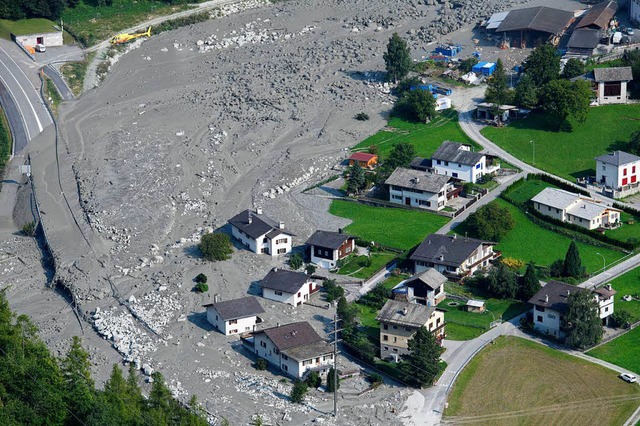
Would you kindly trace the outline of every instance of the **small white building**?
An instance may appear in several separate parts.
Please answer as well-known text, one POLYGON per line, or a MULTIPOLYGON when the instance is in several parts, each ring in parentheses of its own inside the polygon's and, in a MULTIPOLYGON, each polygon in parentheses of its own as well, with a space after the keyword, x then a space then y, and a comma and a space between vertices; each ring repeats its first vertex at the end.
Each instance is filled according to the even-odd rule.
POLYGON ((620 193, 624 193, 624 197, 640 191, 640 157, 621 151, 615 151, 612 153, 606 154, 595 158, 596 164, 596 179, 599 184, 606 188, 610 189, 615 197, 619 198, 620 193))
POLYGON ((468 182, 475 183, 487 172, 486 167, 486 156, 481 153, 471 151, 471 146, 449 141, 444 141, 432 157, 432 166, 438 174, 449 176, 468 182))
POLYGON ((18 43, 26 47, 34 47, 37 45, 42 45, 46 47, 59 46, 63 46, 63 31, 54 31, 51 27, 52 31, 48 32, 42 32, 30 34, 11 34, 12 39, 18 43))
POLYGON ((608 104, 626 104, 628 99, 627 84, 633 79, 632 68, 628 66, 626 67, 598 68, 593 69, 594 80, 596 85, 597 100, 599 105, 608 104))
POLYGON ((570 223, 591 230, 601 228, 611 228, 619 225, 621 211, 594 199, 583 195, 555 188, 547 187, 531 199, 534 209, 541 214, 563 222, 570 223))
MULTIPOLYGON (((556 338, 562 340, 567 336, 562 329, 562 317, 567 313, 567 300, 570 295, 580 291, 592 291, 583 288, 557 281, 552 280, 539 290, 528 302, 533 305, 532 311, 534 327, 540 332, 556 338)), ((613 314, 614 308, 614 296, 616 292, 609 286, 598 289, 592 293, 598 302, 599 310, 599 315, 604 326, 608 323, 608 318, 613 314)))
POLYGON ((232 232, 232 236, 242 244, 249 250, 255 253, 262 253, 274 256, 285 254, 290 252, 292 247, 292 238, 296 235, 286 229, 283 221, 277 223, 262 213, 262 209, 258 208, 256 212, 250 210, 246 210, 229 219, 228 223, 231 225, 232 232))
POLYGON ((453 184, 450 183, 451 177, 422 171, 403 168, 397 168, 385 182, 389 189, 389 201, 397 204, 437 211, 442 210, 446 205, 448 193, 454 189, 453 184))
POLYGON ((444 290, 444 284, 448 279, 434 268, 427 268, 427 269, 400 283, 392 289, 393 300, 397 300, 420 304, 428 306, 436 306, 446 298, 446 294, 444 290))
POLYGON ((273 268, 260 283, 262 290, 262 296, 267 299, 277 301, 295 306, 299 306, 309 300, 310 295, 320 290, 317 283, 310 278, 307 274, 279 268, 273 268))
POLYGON ((250 296, 243 298, 225 301, 216 302, 204 305, 207 310, 207 319, 217 330, 226 335, 240 334, 255 331, 255 326, 263 321, 258 315, 263 314, 264 310, 257 299, 254 297, 250 296))
POLYGON ((330 269, 336 267, 338 261, 347 257, 355 251, 355 243, 356 237, 339 232, 322 231, 318 230, 307 240, 306 244, 309 249, 311 262, 322 268, 330 269))
POLYGON ((321 376, 325 376, 334 363, 333 350, 332 346, 319 336, 310 324, 305 321, 265 329, 253 333, 253 347, 255 354, 279 368, 286 374, 297 379, 304 379, 309 372, 314 371, 318 372, 321 376))

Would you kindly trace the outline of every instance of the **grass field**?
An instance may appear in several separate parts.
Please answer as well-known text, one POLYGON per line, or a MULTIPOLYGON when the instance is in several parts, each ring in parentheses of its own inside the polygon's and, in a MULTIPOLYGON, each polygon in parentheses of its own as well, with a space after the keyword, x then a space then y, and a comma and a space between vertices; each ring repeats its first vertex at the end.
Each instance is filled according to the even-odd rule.
POLYGON ((84 61, 64 63, 61 68, 62 75, 69 86, 73 94, 78 97, 82 94, 85 78, 88 66, 95 55, 95 52, 89 53, 84 61))
POLYGON ((622 336, 611 341, 588 352, 587 354, 619 366, 640 375, 640 327, 637 327, 622 336))
POLYGON ((616 372, 530 341, 513 337, 499 337, 475 356, 458 377, 451 391, 443 420, 452 424, 467 423, 490 425, 556 425, 560 424, 575 425, 621 425, 634 411, 640 402, 640 386, 627 384, 618 378, 616 372))
POLYGON ((640 320, 640 268, 636 268, 611 281, 610 283, 617 293, 614 297, 615 307, 615 311, 628 311, 632 316, 632 322, 640 320), (628 301, 621 300, 624 295, 631 295, 635 297, 634 300, 628 301))
POLYGON ((461 129, 458 123, 457 111, 452 110, 445 110, 442 115, 429 124, 417 123, 412 123, 399 118, 391 118, 386 128, 371 136, 351 149, 355 151, 366 151, 372 144, 378 147, 380 156, 384 159, 392 149, 395 144, 401 142, 408 142, 415 146, 417 156, 430 157, 445 140, 449 140, 469 144, 473 146, 475 150, 482 149, 482 147, 470 139, 461 129))
POLYGON ((8 121, 2 108, 0 108, 0 175, 2 175, 7 162, 11 154, 12 148, 12 142, 11 133, 9 127, 8 121))
POLYGON ((46 78, 45 81, 45 92, 47 96, 47 101, 53 112, 57 117, 58 111, 58 105, 62 102, 62 98, 54 84, 50 79, 46 78))
MULTIPOLYGON (((517 225, 497 244, 496 249, 503 252, 503 256, 516 258, 527 262, 532 261, 541 266, 548 266, 557 259, 564 259, 571 240, 567 237, 541 227, 534 223, 518 208, 504 200, 498 199, 492 202, 508 209, 517 225)), ((608 249, 604 247, 598 247, 580 242, 576 242, 583 264, 586 268, 586 272, 590 273, 602 268, 603 260, 597 253, 603 254, 608 264, 623 257, 624 253, 608 249)), ((464 222, 454 230, 462 236, 467 230, 464 222)))
MULTIPOLYGON (((54 32, 57 30, 53 26, 57 24, 47 19, 41 18, 33 18, 31 19, 26 19, 14 21, 0 19, 0 38, 11 40, 10 33, 13 33, 17 35, 23 35, 41 32, 54 32)), ((72 36, 65 31, 63 34, 63 43, 66 45, 73 44, 74 41, 72 36)))
POLYGON ((541 180, 532 179, 526 181, 520 186, 514 189, 508 190, 508 195, 516 202, 520 203, 524 203, 528 201, 535 196, 544 189, 548 187, 556 187, 552 184, 541 180))
POLYGON ((389 252, 375 252, 370 255, 371 265, 366 266, 367 256, 355 256, 350 258, 348 263, 346 263, 343 267, 339 269, 338 274, 347 275, 357 278, 368 279, 377 271, 394 258, 396 254, 389 252))
POLYGON ((133 26, 138 23, 152 18, 185 10, 191 7, 187 5, 168 5, 163 2, 148 0, 138 0, 133 2, 129 0, 114 0, 112 6, 94 6, 88 5, 81 1, 75 8, 66 8, 63 14, 63 19, 66 27, 79 41, 88 46, 111 37, 123 29, 133 26))
POLYGON ((405 250, 417 245, 428 235, 436 231, 448 222, 449 218, 425 211, 410 210, 370 206, 353 202, 338 200, 334 200, 330 207, 329 212, 337 216, 352 219, 353 223, 346 227, 344 231, 368 241, 373 241, 380 244, 405 250))
POLYGON ((535 143, 535 166, 551 173, 572 181, 577 177, 595 175, 595 157, 617 149, 624 149, 632 132, 638 129, 640 114, 640 105, 615 105, 590 108, 586 123, 576 125, 574 132, 558 132, 548 131, 547 117, 543 114, 532 114, 527 118, 513 121, 510 125, 502 128, 488 127, 482 130, 482 134, 518 158, 530 164, 533 164, 533 151, 535 143))

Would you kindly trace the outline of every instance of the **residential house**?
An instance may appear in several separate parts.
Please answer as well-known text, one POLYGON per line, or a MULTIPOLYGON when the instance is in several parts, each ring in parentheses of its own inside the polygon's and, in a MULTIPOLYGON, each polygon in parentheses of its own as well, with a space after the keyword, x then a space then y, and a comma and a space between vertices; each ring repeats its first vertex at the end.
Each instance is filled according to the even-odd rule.
POLYGON ((228 223, 231 225, 232 232, 232 236, 243 244, 246 248, 255 253, 262 253, 274 256, 285 254, 291 252, 292 242, 294 234, 286 229, 282 220, 278 223, 263 214, 262 209, 258 208, 256 212, 250 210, 246 210, 229 219, 228 223))
POLYGON ((436 306, 446 298, 446 294, 444 290, 444 284, 448 279, 435 269, 429 268, 400 283, 392 290, 394 300, 404 301, 412 303, 416 303, 428 306, 436 306))
POLYGON ((230 335, 255 331, 255 326, 263 321, 258 315, 263 314, 264 310, 258 301, 255 297, 250 296, 242 298, 225 301, 217 301, 203 306, 207 309, 207 319, 217 330, 226 335, 230 335))
MULTIPOLYGON (((448 141, 444 141, 432 156, 432 167, 434 167, 437 174, 449 176, 468 182, 475 183, 486 173, 488 173, 487 168, 486 156, 481 153, 472 151, 469 145, 448 141)), ((492 172, 497 171, 497 169, 490 171, 492 172)))
POLYGON ((378 160, 378 156, 374 154, 367 153, 361 152, 356 152, 351 155, 348 159, 348 165, 352 166, 357 163, 360 167, 365 168, 372 168, 377 164, 378 160))
POLYGON ((445 328, 444 311, 431 306, 393 300, 388 300, 380 311, 376 318, 380 323, 380 356, 382 359, 393 358, 396 362, 400 356, 409 353, 408 346, 409 341, 420 327, 426 327, 436 338, 439 341, 445 337, 445 328))
POLYGON ((296 306, 298 306, 309 300, 310 295, 318 291, 319 288, 316 282, 312 280, 310 276, 304 273, 278 268, 273 268, 260 283, 262 294, 264 298, 296 306))
POLYGON ((633 79, 632 68, 628 66, 626 67, 596 68, 593 71, 593 79, 596 85, 597 104, 626 104, 628 99, 627 84, 633 79))
POLYGON ((595 158, 596 162, 596 181, 605 188, 603 194, 618 198, 630 195, 640 191, 640 157, 621 151, 615 151, 612 153, 606 154, 595 158))
POLYGON ((455 189, 453 185, 450 181, 452 177, 403 168, 397 168, 385 182, 389 189, 389 201, 398 204, 403 204, 407 206, 416 207, 437 211, 445 208, 449 192, 453 194, 455 189))
POLYGON ((539 290, 528 302, 533 305, 531 312, 533 316, 533 323, 536 330, 560 340, 564 339, 566 335, 562 328, 562 318, 566 313, 568 308, 567 304, 567 300, 570 295, 582 291, 587 291, 592 292, 598 303, 600 315, 604 326, 606 325, 609 317, 613 314, 614 308, 614 296, 615 292, 610 285, 600 289, 593 291, 561 282, 552 280, 539 290))
POLYGON ((414 273, 419 273, 429 268, 433 268, 446 276, 461 278, 473 274, 476 270, 488 267, 492 261, 498 258, 502 253, 494 251, 495 242, 486 241, 454 235, 431 234, 422 242, 410 257, 414 264, 414 273))
POLYGON ((318 230, 307 240, 306 244, 310 251, 310 256, 311 262, 322 268, 330 269, 336 267, 338 261, 345 258, 355 251, 355 243, 356 237, 339 232, 322 231, 318 230))
POLYGON ((307 373, 311 371, 317 371, 321 376, 325 376, 334 364, 333 347, 323 339, 318 334, 308 322, 304 321, 278 326, 257 331, 252 335, 253 345, 250 339, 243 340, 243 344, 247 345, 258 356, 279 368, 286 374, 296 379, 304 379, 307 373))
POLYGON ((590 197, 556 188, 547 187, 531 199, 534 209, 541 214, 564 222, 573 224, 591 230, 615 227, 619 225, 621 211, 605 204, 590 197))

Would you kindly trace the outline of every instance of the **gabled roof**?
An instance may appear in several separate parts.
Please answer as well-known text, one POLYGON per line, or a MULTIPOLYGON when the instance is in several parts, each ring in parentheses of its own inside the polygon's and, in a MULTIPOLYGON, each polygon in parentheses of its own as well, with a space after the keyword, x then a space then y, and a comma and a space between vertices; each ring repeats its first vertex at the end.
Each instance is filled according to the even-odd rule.
POLYGON ((477 308, 481 308, 485 305, 485 301, 483 300, 477 300, 471 299, 466 302, 466 306, 476 307, 477 308))
POLYGON ((593 26, 600 28, 607 28, 611 20, 614 16, 617 10, 617 3, 614 1, 605 1, 595 5, 585 13, 576 26, 578 28, 593 26))
POLYGON ((606 82, 625 81, 629 81, 633 80, 632 68, 629 66, 626 67, 595 68, 593 71, 594 73, 594 78, 596 82, 606 82))
POLYGON ((305 345, 311 345, 324 341, 307 321, 303 321, 274 327, 261 330, 254 333, 256 335, 264 333, 274 344, 280 351, 287 350, 305 345))
POLYGON ((412 303, 393 300, 388 300, 380 311, 376 318, 379 321, 402 326, 416 327, 420 327, 425 325, 436 308, 434 307, 428 307, 424 305, 412 303))
POLYGON ((553 280, 550 281, 535 294, 528 302, 534 305, 554 310, 561 313, 565 313, 567 309, 567 300, 570 294, 574 294, 581 291, 589 291, 585 289, 558 281, 553 280))
POLYGON ((423 241, 410 257, 410 260, 414 261, 418 260, 438 264, 459 267, 469 258, 474 251, 483 245, 494 245, 497 243, 470 238, 449 235, 431 234, 423 241))
POLYGON ((420 157, 416 157, 411 161, 410 166, 410 168, 417 170, 425 171, 431 168, 432 168, 432 160, 430 159, 420 157))
POLYGON ((464 145, 460 143, 449 141, 444 141, 432 156, 432 160, 439 160, 458 163, 473 166, 479 162, 484 156, 484 154, 464 149, 464 145))
POLYGON ((543 32, 551 34, 560 34, 569 24, 572 20, 574 16, 572 12, 542 6, 512 10, 501 23, 495 32, 500 32, 526 30, 531 30, 543 32))
POLYGON ((429 268, 424 271, 418 274, 407 280, 398 286, 411 287, 415 289, 417 287, 426 287, 431 290, 434 290, 438 288, 447 281, 447 278, 435 269, 433 268, 429 268))
POLYGON ((611 297, 617 293, 611 286, 612 285, 607 285, 602 287, 601 287, 594 290, 594 293, 598 294, 601 299, 607 299, 611 297))
POLYGON ((567 49, 595 49, 599 43, 601 38, 600 34, 600 30, 594 29, 583 28, 574 30, 567 44, 567 49))
POLYGON ((230 320, 249 317, 264 313, 264 310, 257 299, 252 296, 247 297, 203 305, 206 307, 213 307, 225 321, 230 320))
POLYGON ((603 203, 598 202, 592 198, 560 189, 547 187, 530 200, 557 209, 565 210, 567 214, 590 221, 601 215, 608 210, 620 211, 603 203))
POLYGON ((312 245, 319 246, 335 250, 339 249, 347 240, 356 238, 353 236, 338 232, 316 230, 306 242, 307 245, 312 245))
POLYGON ((620 166, 635 162, 640 161, 640 157, 634 155, 623 151, 618 150, 595 158, 595 160, 603 162, 607 164, 611 164, 616 166, 620 166))
POLYGON ((239 213, 235 216, 228 220, 228 223, 243 231, 250 237, 254 239, 261 237, 263 235, 271 233, 270 236, 276 236, 283 233, 292 236, 296 236, 285 228, 280 228, 279 224, 263 214, 259 214, 248 209, 239 213))
POLYGON ((377 159, 378 157, 377 155, 368 153, 361 152, 357 152, 352 154, 349 158, 349 160, 362 161, 367 162, 374 158, 377 159))
POLYGON ((385 184, 397 186, 410 189, 419 190, 431 193, 436 193, 440 192, 451 178, 450 176, 429 173, 417 170, 401 168, 397 168, 385 182, 385 184))
POLYGON ((273 268, 260 283, 261 287, 293 294, 297 293, 300 289, 310 278, 309 276, 304 273, 277 268, 273 268))
POLYGON ((286 355, 294 360, 301 361, 327 354, 332 353, 333 349, 332 345, 327 342, 323 340, 317 342, 303 345, 292 348, 282 351, 286 355))

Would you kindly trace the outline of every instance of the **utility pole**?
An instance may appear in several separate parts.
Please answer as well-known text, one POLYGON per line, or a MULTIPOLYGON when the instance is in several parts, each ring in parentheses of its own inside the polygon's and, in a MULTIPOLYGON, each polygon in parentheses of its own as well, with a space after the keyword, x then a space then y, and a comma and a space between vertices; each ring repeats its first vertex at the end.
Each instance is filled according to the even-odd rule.
POLYGON ((337 317, 337 303, 335 303, 336 311, 334 314, 333 322, 334 328, 329 334, 333 334, 333 359, 334 363, 333 368, 334 372, 333 376, 334 386, 334 398, 334 403, 333 416, 337 418, 338 409, 337 405, 338 395, 338 383, 337 360, 337 356, 339 353, 337 345, 339 341, 338 336, 338 332, 342 330, 338 328, 338 324, 339 320, 337 317))

